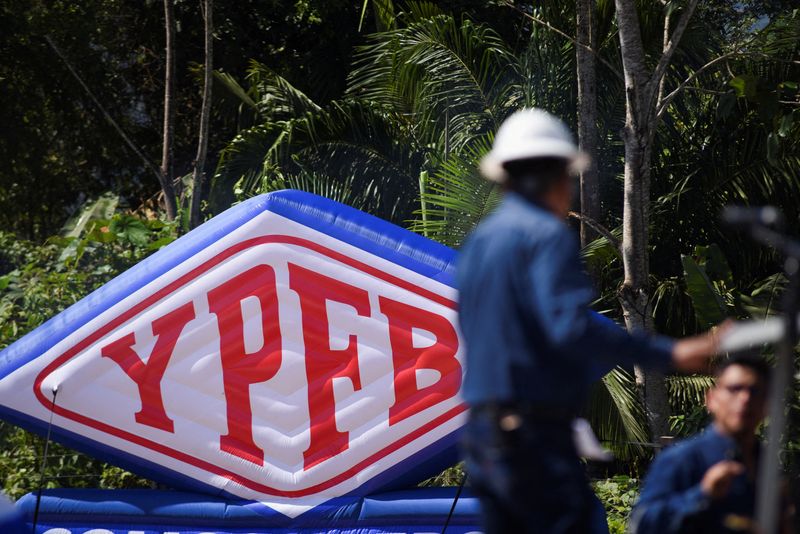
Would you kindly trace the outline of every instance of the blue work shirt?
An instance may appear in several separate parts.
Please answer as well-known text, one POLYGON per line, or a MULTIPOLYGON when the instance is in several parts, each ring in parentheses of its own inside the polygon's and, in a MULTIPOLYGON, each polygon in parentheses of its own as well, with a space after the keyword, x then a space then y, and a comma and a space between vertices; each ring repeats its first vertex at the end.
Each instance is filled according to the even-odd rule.
POLYGON ((700 483, 707 470, 719 461, 735 459, 741 455, 734 439, 719 433, 712 425, 701 434, 666 449, 654 460, 645 479, 639 499, 631 515, 631 531, 650 534, 671 533, 716 533, 739 532, 743 530, 732 530, 725 527, 725 521, 741 522, 742 517, 752 519, 754 514, 755 492, 754 482, 745 474, 735 477, 726 498, 712 502, 701 490, 700 483))
POLYGON ((483 221, 467 239, 459 256, 457 270, 460 309, 459 320, 466 347, 466 371, 463 395, 468 404, 524 402, 576 412, 585 402, 590 384, 615 365, 645 364, 651 367, 667 368, 671 362, 672 339, 628 334, 623 328, 589 310, 594 292, 579 255, 579 246, 574 232, 559 217, 509 191, 496 210, 483 221))

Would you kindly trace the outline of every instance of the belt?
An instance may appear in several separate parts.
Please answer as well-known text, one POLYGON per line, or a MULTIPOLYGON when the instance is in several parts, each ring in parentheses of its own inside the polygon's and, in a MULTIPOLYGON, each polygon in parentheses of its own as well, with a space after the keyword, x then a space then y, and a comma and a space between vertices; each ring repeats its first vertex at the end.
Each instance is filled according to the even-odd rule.
POLYGON ((541 403, 519 402, 489 402, 479 404, 471 407, 471 413, 476 416, 481 417, 489 417, 498 418, 513 414, 517 414, 523 418, 532 421, 569 423, 578 416, 574 409, 561 406, 548 405, 541 403))

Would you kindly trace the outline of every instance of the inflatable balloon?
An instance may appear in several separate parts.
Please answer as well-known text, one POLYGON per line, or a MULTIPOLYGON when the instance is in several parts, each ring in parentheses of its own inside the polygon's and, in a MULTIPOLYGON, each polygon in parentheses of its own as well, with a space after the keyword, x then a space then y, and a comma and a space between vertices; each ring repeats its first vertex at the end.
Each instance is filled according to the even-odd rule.
POLYGON ((251 500, 291 518, 334 498, 408 486, 453 462, 455 434, 464 422, 465 407, 458 396, 463 374, 463 353, 457 328, 452 250, 359 211, 307 193, 283 191, 251 199, 231 209, 174 242, 66 310, 0 353, 0 412, 5 419, 43 433, 51 426, 53 438, 174 487, 251 500))

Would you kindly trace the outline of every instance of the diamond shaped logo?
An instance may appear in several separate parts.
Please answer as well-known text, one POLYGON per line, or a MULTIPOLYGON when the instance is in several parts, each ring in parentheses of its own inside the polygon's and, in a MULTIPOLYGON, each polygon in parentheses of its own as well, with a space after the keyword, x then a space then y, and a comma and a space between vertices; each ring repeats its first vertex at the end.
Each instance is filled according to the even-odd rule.
POLYGON ((260 502, 291 517, 335 497, 376 488, 439 453, 464 421, 465 408, 459 396, 463 370, 462 350, 456 323, 456 293, 449 281, 450 251, 391 225, 312 195, 285 191, 236 208, 241 212, 204 225, 109 284, 111 289, 88 298, 1 354, 9 363, 0 374, 0 404, 9 419, 41 429, 52 417, 56 435, 116 462, 181 486, 198 487, 260 502))

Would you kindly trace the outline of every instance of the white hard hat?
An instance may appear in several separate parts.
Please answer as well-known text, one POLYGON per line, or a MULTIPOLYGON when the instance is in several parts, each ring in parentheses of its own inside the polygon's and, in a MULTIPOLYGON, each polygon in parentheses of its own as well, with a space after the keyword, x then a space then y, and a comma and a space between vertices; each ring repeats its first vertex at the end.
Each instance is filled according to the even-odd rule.
POLYGON ((480 168, 483 174, 490 180, 497 182, 504 182, 508 176, 502 164, 512 161, 544 157, 553 157, 566 159, 574 169, 578 170, 586 165, 586 157, 574 143, 571 132, 562 121, 544 110, 533 108, 515 112, 503 122, 498 130, 491 150, 481 161, 480 168))

